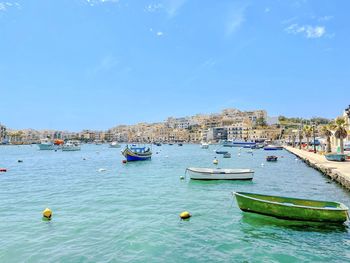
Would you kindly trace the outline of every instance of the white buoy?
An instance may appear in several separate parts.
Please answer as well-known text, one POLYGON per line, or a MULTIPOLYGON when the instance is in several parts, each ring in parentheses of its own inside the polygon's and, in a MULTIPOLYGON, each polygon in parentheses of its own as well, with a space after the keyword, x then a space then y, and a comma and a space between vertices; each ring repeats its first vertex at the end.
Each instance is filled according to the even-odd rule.
POLYGON ((261 163, 261 166, 264 166, 264 163, 261 163))
POLYGON ((108 171, 106 170, 107 169, 101 168, 97 171, 102 172, 108 171))
POLYGON ((242 154, 238 153, 238 157, 239 156, 242 154))

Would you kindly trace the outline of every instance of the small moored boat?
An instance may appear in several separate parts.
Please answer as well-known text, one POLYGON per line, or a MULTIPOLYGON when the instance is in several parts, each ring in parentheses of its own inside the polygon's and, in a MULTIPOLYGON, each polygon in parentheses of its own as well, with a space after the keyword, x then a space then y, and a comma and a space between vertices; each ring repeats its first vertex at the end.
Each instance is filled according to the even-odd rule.
POLYGON ((234 192, 239 207, 242 211, 256 213, 271 216, 278 218, 292 220, 323 222, 327 222, 342 223, 346 221, 348 217, 348 207, 341 203, 336 202, 322 201, 276 196, 258 194, 242 192, 234 192))
POLYGON ((79 141, 74 140, 70 140, 72 141, 69 141, 62 146, 62 151, 79 151, 81 150, 81 146, 79 141))
POLYGON ((275 162, 279 159, 278 158, 277 156, 267 156, 266 159, 266 161, 271 162, 275 162))
POLYGON ((220 150, 216 150, 215 153, 218 154, 224 154, 228 153, 228 151, 220 150))
POLYGON ((190 177, 191 179, 196 180, 251 180, 253 179, 254 171, 250 169, 224 169, 218 168, 214 169, 210 168, 195 168, 191 167, 186 169, 186 174, 188 170, 189 171, 190 177))
POLYGON ((37 144, 40 150, 54 150, 54 143, 48 138, 44 138, 46 139, 42 139, 40 143, 41 144, 37 144))
POLYGON ((116 141, 114 141, 110 143, 109 146, 111 148, 119 148, 122 146, 116 141))
POLYGON ((231 153, 225 153, 223 156, 223 158, 231 158, 231 153))
POLYGON ((336 161, 341 162, 346 160, 346 155, 344 154, 326 154, 325 157, 328 161, 336 161))
POLYGON ((123 151, 122 152, 122 153, 125 157, 127 161, 127 162, 134 161, 139 161, 150 160, 152 155, 152 153, 149 147, 140 147, 132 146, 129 148, 128 144, 123 151))
POLYGON ((283 146, 272 145, 268 145, 264 147, 264 150, 283 150, 283 146))
POLYGON ((204 142, 201 143, 201 148, 204 149, 208 149, 209 148, 209 144, 204 142))

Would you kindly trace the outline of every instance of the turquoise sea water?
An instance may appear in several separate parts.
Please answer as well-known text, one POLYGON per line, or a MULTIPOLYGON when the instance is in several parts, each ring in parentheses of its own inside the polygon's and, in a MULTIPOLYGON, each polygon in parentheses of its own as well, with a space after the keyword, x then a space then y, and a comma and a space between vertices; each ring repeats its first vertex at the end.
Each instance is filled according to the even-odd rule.
POLYGON ((350 262, 350 237, 348 225, 339 226, 311 224, 307 225, 241 212, 232 196, 231 191, 243 191, 326 200, 340 201, 350 207, 350 193, 285 151, 273 152, 281 157, 277 163, 265 163, 265 157, 268 153, 261 150, 254 151, 254 155, 248 154, 243 148, 239 157, 237 148, 225 148, 232 153, 232 159, 224 159, 219 155, 219 167, 250 168, 255 170, 254 181, 199 181, 179 180, 188 166, 213 167, 214 146, 207 150, 201 149, 198 145, 170 146, 153 147, 154 155, 151 161, 122 164, 120 150, 111 148, 106 145, 83 145, 81 152, 40 151, 34 146, 0 146, 0 167, 6 167, 9 171, 0 175, 0 262, 328 262, 350 262), (47 206, 53 210, 53 219, 49 222, 42 221, 41 213, 47 206), (190 211, 194 216, 188 221, 179 221, 179 213, 185 210, 190 211), (107 172, 98 172, 103 167, 107 172), (20 158, 24 163, 17 163, 20 158))

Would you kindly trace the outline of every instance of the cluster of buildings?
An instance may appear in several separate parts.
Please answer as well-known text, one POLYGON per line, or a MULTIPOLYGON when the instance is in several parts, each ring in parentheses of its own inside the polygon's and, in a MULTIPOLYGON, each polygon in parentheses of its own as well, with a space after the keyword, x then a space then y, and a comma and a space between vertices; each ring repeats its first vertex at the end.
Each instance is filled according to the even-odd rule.
POLYGON ((163 122, 157 123, 141 123, 129 126, 122 125, 112 128, 106 132, 114 139, 119 141, 138 142, 186 142, 197 143, 203 141, 217 142, 221 140, 273 140, 278 138, 281 134, 281 129, 276 125, 267 125, 268 116, 266 110, 245 111, 241 111, 237 109, 224 109, 221 113, 205 115, 206 114, 198 114, 193 116, 180 118, 170 117, 163 122))
MULTIPOLYGON (((198 143, 203 141, 210 142, 216 142, 226 140, 235 140, 258 141, 284 139, 288 141, 294 133, 299 131, 294 128, 282 127, 276 118, 268 118, 266 110, 242 111, 230 108, 216 114, 198 114, 193 116, 176 118, 171 116, 164 121, 156 123, 140 123, 133 125, 120 125, 105 131, 84 130, 80 132, 75 132, 51 130, 35 130, 31 129, 17 130, 8 129, 0 123, 0 143, 23 144, 38 143, 41 139, 46 138, 66 140, 80 140, 84 142, 104 141, 108 142, 112 141, 141 143, 164 142, 181 142, 198 143)), ((345 109, 343 115, 346 119, 348 130, 350 130, 350 105, 349 108, 345 109)), ((350 132, 348 138, 350 141, 350 132)))
POLYGON ((19 130, 11 130, 0 124, 0 141, 4 143, 8 142, 13 144, 34 143, 39 142, 42 138, 60 139, 64 140, 77 139, 87 142, 96 141, 143 142, 141 143, 158 142, 186 142, 197 143, 203 141, 207 141, 216 142, 222 140, 273 140, 279 138, 281 134, 281 129, 272 123, 267 123, 268 119, 266 110, 242 111, 235 109, 225 109, 221 113, 213 114, 198 114, 193 116, 176 118, 172 117, 167 118, 164 122, 154 123, 140 123, 133 125, 120 125, 105 131, 100 131, 84 130, 80 132, 59 131, 51 130, 43 130, 39 131, 31 129, 19 130))

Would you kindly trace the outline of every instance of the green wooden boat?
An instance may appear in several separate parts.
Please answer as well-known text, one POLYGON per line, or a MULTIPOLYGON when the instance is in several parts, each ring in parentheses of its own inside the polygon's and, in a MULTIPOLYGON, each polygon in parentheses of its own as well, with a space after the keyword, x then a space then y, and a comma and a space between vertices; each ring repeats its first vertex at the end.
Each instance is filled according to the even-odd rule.
POLYGON ((335 202, 301 199, 277 196, 273 196, 241 192, 235 192, 234 194, 236 198, 238 205, 242 211, 256 213, 275 217, 283 219, 294 220, 320 222, 327 222, 342 223, 346 221, 348 217, 348 207, 341 203, 335 202))

